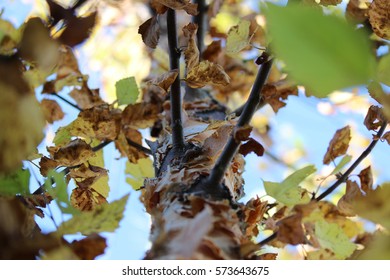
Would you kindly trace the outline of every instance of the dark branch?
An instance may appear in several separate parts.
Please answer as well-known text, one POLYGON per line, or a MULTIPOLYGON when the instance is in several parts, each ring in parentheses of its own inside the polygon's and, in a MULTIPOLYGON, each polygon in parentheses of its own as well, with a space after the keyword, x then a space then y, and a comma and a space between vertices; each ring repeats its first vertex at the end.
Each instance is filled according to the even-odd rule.
POLYGON ((102 149, 113 141, 109 140, 107 141, 105 141, 92 148, 92 151, 95 152, 96 152, 102 149))
POLYGON ((56 93, 51 93, 52 95, 57 97, 69 105, 76 109, 80 111, 83 111, 79 106, 71 102, 65 98, 56 93))
POLYGON ((341 184, 345 182, 348 178, 348 177, 353 171, 363 160, 363 159, 367 157, 376 145, 377 143, 380 139, 387 125, 387 122, 384 122, 381 127, 377 134, 374 137, 374 138, 370 144, 366 149, 349 168, 338 180, 319 196, 317 198, 313 198, 313 200, 319 201, 321 200, 331 193, 341 184))
POLYGON ((259 241, 258 245, 262 246, 266 245, 277 237, 277 232, 274 232, 274 233, 260 242, 259 241))
MULTIPOLYGON (((261 92, 262 88, 266 81, 272 65, 272 59, 262 65, 257 75, 249 97, 246 103, 242 113, 235 128, 245 127, 247 125, 248 125, 261 99, 261 92)), ((231 135, 228 141, 210 174, 210 175, 206 182, 207 185, 214 186, 219 185, 226 171, 238 149, 240 142, 235 140, 233 135, 231 135)))
POLYGON ((198 4, 198 13, 197 15, 193 17, 193 22, 197 24, 198 25, 197 36, 197 44, 199 51, 201 55, 204 49, 205 26, 206 22, 205 23, 205 18, 208 8, 206 4, 205 0, 195 0, 195 3, 198 4))
POLYGON ((171 86, 170 97, 171 109, 171 113, 172 141, 174 150, 182 150, 185 146, 183 130, 182 123, 182 103, 181 99, 180 78, 180 65, 179 67, 180 53, 178 49, 176 25, 176 15, 174 9, 168 9, 167 16, 167 30, 169 50, 170 64, 170 70, 178 69, 179 73, 175 81, 171 86))
POLYGON ((127 142, 130 146, 134 147, 140 151, 146 154, 151 155, 152 155, 152 151, 150 149, 146 148, 139 144, 127 138, 126 137, 127 142))

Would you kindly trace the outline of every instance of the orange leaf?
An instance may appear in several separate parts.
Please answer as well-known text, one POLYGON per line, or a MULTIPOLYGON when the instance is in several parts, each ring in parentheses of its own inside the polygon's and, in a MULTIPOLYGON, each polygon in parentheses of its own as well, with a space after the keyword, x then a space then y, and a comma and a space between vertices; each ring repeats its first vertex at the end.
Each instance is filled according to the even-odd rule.
POLYGON ((328 164, 337 157, 345 154, 349 146, 350 138, 351 140, 350 127, 348 126, 344 127, 344 128, 337 130, 332 139, 329 145, 326 153, 324 157, 323 162, 324 164, 328 164))

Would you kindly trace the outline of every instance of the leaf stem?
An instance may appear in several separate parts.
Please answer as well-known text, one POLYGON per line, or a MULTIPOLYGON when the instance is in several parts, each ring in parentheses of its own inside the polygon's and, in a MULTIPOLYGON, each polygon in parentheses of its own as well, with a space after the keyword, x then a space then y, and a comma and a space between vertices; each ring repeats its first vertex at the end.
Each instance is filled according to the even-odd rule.
MULTIPOLYGON (((262 64, 262 65, 257 75, 249 97, 246 103, 242 113, 235 128, 245 127, 244 126, 248 125, 261 99, 261 91, 267 79, 269 73, 272 66, 272 59, 262 64)), ((226 171, 238 149, 240 142, 235 140, 233 133, 229 139, 210 174, 210 175, 205 183, 211 186, 219 185, 224 176, 225 172, 226 171)))
POLYGON ((181 99, 180 78, 180 68, 179 63, 180 57, 180 53, 178 50, 178 40, 176 28, 176 15, 175 10, 169 8, 167 12, 167 30, 169 50, 170 64, 170 70, 178 69, 179 73, 177 77, 171 86, 170 98, 171 108, 171 115, 172 119, 171 123, 172 133, 172 141, 174 150, 182 150, 185 146, 183 130, 182 123, 182 103, 181 99))
POLYGON ((367 157, 376 145, 377 143, 380 139, 387 125, 387 121, 384 121, 380 129, 370 144, 349 168, 338 180, 320 195, 316 198, 311 199, 314 200, 319 201, 321 200, 334 191, 337 187, 348 179, 348 177, 353 171, 363 160, 363 159, 367 157))

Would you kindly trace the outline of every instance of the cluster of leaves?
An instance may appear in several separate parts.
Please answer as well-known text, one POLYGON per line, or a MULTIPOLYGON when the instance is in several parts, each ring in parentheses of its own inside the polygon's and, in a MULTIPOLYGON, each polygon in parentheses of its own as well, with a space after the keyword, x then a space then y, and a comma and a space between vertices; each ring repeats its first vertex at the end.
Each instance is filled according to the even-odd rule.
MULTIPOLYGON (((227 30, 222 30, 215 20, 221 12, 234 14, 234 6, 217 0, 211 1, 207 17, 211 42, 203 49, 196 34, 205 32, 203 24, 184 23, 179 36, 185 47, 177 53, 183 53, 185 74, 180 74, 180 69, 166 69, 166 62, 156 61, 151 75, 139 87, 132 76, 116 82, 117 101, 111 104, 102 99, 98 89, 90 89, 87 76, 81 72, 73 48, 88 38, 98 16, 97 12, 80 15, 85 1, 81 0, 66 8, 51 0, 47 0, 49 15, 47 21, 33 17, 18 29, 0 18, 0 90, 5 93, 0 96, 0 120, 3 126, 0 142, 1 155, 0 168, 0 226, 1 258, 72 258, 93 259, 104 251, 107 242, 98 233, 114 231, 122 218, 128 195, 109 204, 108 172, 103 161, 103 148, 112 142, 126 161, 127 182, 136 190, 142 190, 141 200, 153 218, 152 247, 146 258, 180 258, 213 259, 251 258, 274 259, 276 254, 259 253, 265 244, 279 248, 290 245, 305 245, 306 259, 388 258, 389 208, 386 203, 390 196, 388 183, 374 188, 371 168, 367 167, 359 173, 360 185, 348 176, 381 138, 390 143, 390 131, 384 133, 390 114, 390 101, 384 85, 390 86, 390 54, 377 55, 377 48, 388 45, 390 22, 387 16, 390 8, 387 0, 374 0, 370 6, 359 0, 350 0, 345 13, 348 23, 325 7, 340 4, 338 0, 312 1, 307 0, 281 7, 270 4, 261 8, 266 24, 259 25, 257 13, 247 15, 227 30), (377 103, 369 108, 364 123, 368 130, 377 131, 369 148, 344 172, 345 167, 353 158, 347 154, 352 130, 347 126, 337 131, 329 145, 323 160, 325 166, 343 155, 329 176, 334 176, 336 182, 324 192, 330 192, 346 181, 346 193, 335 203, 321 200, 326 196, 309 192, 301 183, 317 171, 312 164, 294 172, 281 182, 264 182, 266 194, 276 201, 272 204, 256 197, 243 204, 238 202, 244 193, 242 176, 246 155, 252 152, 259 156, 263 156, 264 148, 255 137, 249 124, 237 125, 237 116, 245 114, 245 110, 231 113, 221 102, 227 102, 236 94, 245 97, 255 81, 257 64, 270 64, 270 54, 282 63, 272 67, 267 82, 262 89, 259 107, 269 104, 275 113, 285 106, 288 96, 298 95, 298 85, 303 86, 307 95, 322 98, 334 90, 354 86, 366 85, 371 96, 377 103), (45 155, 37 154, 36 147, 42 141, 45 121, 50 124, 63 118, 64 113, 55 98, 64 99, 81 112, 71 123, 59 129, 45 155), (34 220, 35 215, 45 217, 43 210, 55 202, 63 213, 71 217, 50 234, 42 234, 34 220), (229 138, 237 144, 238 152, 232 156, 220 182, 209 182, 207 178, 217 169, 229 138), (185 146, 178 152, 172 148, 176 123, 172 98, 179 98, 185 88, 185 99, 179 110, 185 146), (21 168, 22 161, 39 159, 39 170, 45 183, 32 193, 29 188, 30 172, 21 168), (142 129, 150 128, 155 141, 148 141, 150 149, 143 147, 142 129), (364 230, 362 217, 379 225, 375 233, 369 233, 364 230), (274 232, 265 242, 255 243, 253 238, 263 231, 274 232), (62 236, 76 233, 84 235, 83 239, 69 243, 62 236), (33 91, 40 86, 45 97, 38 102, 33 91), (179 79, 184 85, 176 92, 170 87, 179 79), (67 90, 75 105, 59 94, 67 90), (68 195, 70 181, 76 185, 68 195), (261 46, 257 52, 255 45, 261 46)), ((170 10, 196 17, 201 13, 195 3, 179 0, 152 0, 149 4, 155 14, 138 28, 146 47, 157 50, 161 38, 160 21, 170 10)), ((231 0, 232 5, 241 1, 231 0)))

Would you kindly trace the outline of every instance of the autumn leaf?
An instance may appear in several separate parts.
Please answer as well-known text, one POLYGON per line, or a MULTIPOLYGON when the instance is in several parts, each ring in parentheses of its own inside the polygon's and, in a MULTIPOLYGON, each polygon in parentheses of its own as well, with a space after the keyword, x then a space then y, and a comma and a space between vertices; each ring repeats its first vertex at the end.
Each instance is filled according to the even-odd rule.
POLYGON ((189 15, 193 15, 194 16, 198 14, 197 5, 198 4, 193 4, 189 1, 191 0, 155 0, 163 5, 170 8, 174 10, 182 10, 186 11, 189 15))
POLYGON ((84 141, 80 139, 76 139, 69 142, 68 144, 61 147, 49 147, 48 150, 50 153, 52 158, 59 163, 59 165, 71 167, 69 166, 75 166, 81 164, 89 159, 94 156, 94 152, 92 150, 91 146, 84 141))
POLYGON ((349 126, 344 127, 344 128, 337 130, 329 144, 326 154, 324 156, 323 162, 324 164, 328 164, 333 161, 337 157, 345 154, 349 146, 349 143, 351 139, 351 135, 350 128, 349 126))
POLYGON ((375 130, 379 128, 385 121, 385 119, 383 115, 382 108, 381 108, 377 106, 374 105, 370 106, 366 116, 364 120, 364 124, 368 130, 375 130))
POLYGON ((63 44, 73 47, 82 43, 89 37, 92 32, 92 30, 95 25, 97 17, 97 12, 95 12, 85 17, 80 17, 74 16, 68 19, 67 17, 65 30, 62 32, 58 38, 63 44))
POLYGON ((250 153, 253 152, 258 156, 263 156, 265 150, 263 146, 256 140, 252 138, 249 138, 247 141, 241 144, 239 149, 239 153, 245 156, 250 153))
POLYGON ((141 34, 143 42, 149 47, 155 49, 157 46, 159 40, 160 34, 160 29, 158 20, 156 16, 153 16, 153 17, 144 22, 143 24, 139 26, 138 33, 139 34, 141 34))
POLYGON ((238 24, 230 28, 227 35, 226 46, 226 53, 229 54, 234 54, 239 52, 248 46, 249 46, 250 41, 252 36, 251 37, 249 33, 250 31, 250 21, 246 20, 241 20, 238 24))
POLYGON ((367 196, 362 196, 357 199, 353 202, 353 208, 357 215, 377 223, 381 224, 385 227, 389 229, 390 227, 390 205, 388 202, 390 198, 390 184, 386 183, 372 191, 368 192, 367 196))
POLYGON ((157 105, 149 103, 139 103, 135 104, 130 104, 123 110, 122 115, 122 125, 133 128, 137 129, 142 128, 146 128, 151 127, 158 118, 159 112, 157 105))
POLYGON ((136 147, 134 147, 134 143, 136 145, 142 146, 142 137, 141 133, 137 130, 130 128, 124 128, 120 133, 115 143, 116 148, 118 149, 122 156, 124 156, 128 158, 129 162, 133 163, 137 163, 140 159, 145 158, 148 156, 142 151, 141 151, 136 147), (133 145, 128 144, 131 142, 133 145))
POLYGON ((199 64, 199 52, 195 39, 196 34, 198 27, 195 23, 190 23, 183 27, 183 34, 187 39, 188 37, 188 43, 187 47, 184 52, 184 56, 186 65, 188 70, 190 70, 195 67, 199 64))
POLYGON ((73 252, 82 260, 93 260, 98 256, 104 253, 105 250, 107 246, 106 238, 103 237, 97 234, 92 234, 80 240, 76 240, 72 241, 69 245, 73 252))
POLYGON ((165 91, 167 92, 169 88, 173 83, 177 77, 179 72, 176 68, 175 70, 171 70, 163 74, 148 82, 149 83, 157 86, 161 88, 165 91))
POLYGON ((321 0, 320 3, 321 5, 326 6, 332 5, 334 6, 339 4, 343 1, 341 0, 321 0))
POLYGON ((368 166, 368 167, 362 170, 361 171, 358 176, 359 176, 361 184, 361 189, 367 194, 372 191, 373 191, 373 176, 371 168, 371 166, 368 166))
POLYGON ((64 113, 61 108, 59 104, 54 100, 47 99, 43 99, 41 102, 41 107, 43 111, 46 121, 52 124, 55 120, 56 121, 63 119, 64 115, 64 113))
MULTIPOLYGON (((80 187, 73 189, 70 198, 71 205, 75 208, 83 212, 88 211, 93 211, 99 205, 101 205, 107 203, 107 200, 100 194, 92 188, 87 185, 93 184, 92 183, 92 182, 84 186, 80 187)), ((92 181, 92 177, 82 181, 81 184, 86 182, 84 181, 92 181)))
POLYGON ((306 242, 306 238, 302 223, 302 217, 299 215, 293 215, 288 217, 281 220, 278 224, 278 228, 277 236, 278 240, 284 243, 295 245, 301 244, 305 244, 306 242))
POLYGON ((123 217, 124 211, 129 195, 127 195, 122 198, 113 202, 96 207, 94 211, 83 212, 76 216, 74 216, 69 220, 61 224, 55 233, 58 236, 63 236, 61 235, 80 233, 85 235, 89 235, 94 233, 107 232, 112 232, 116 230, 119 224, 123 217))
POLYGON ((337 206, 341 213, 342 213, 347 216, 352 216, 356 215, 353 209, 352 202, 356 199, 362 196, 362 193, 357 183, 353 181, 349 180, 346 183, 346 190, 345 194, 341 197, 337 204, 337 206))
POLYGON ((230 82, 230 77, 226 73, 221 65, 210 62, 206 60, 200 62, 197 66, 189 70, 185 79, 188 85, 193 88, 199 88, 204 86, 208 84, 213 85, 227 86, 230 82))
POLYGON ((310 201, 310 198, 307 191, 299 186, 300 183, 310 175, 316 171, 316 169, 312 164, 301 169, 296 171, 288 176, 283 182, 279 183, 264 181, 264 187, 268 195, 273 197, 278 201, 288 206, 293 206, 302 203, 306 203, 310 201))
POLYGON ((362 23, 366 20, 368 16, 367 14, 368 6, 364 0, 350 0, 347 5, 345 14, 347 19, 348 20, 354 23, 362 23))
POLYGON ((373 0, 373 1, 370 6, 368 12, 368 17, 372 28, 376 35, 382 38, 386 39, 390 39, 390 20, 388 12, 390 8, 390 2, 386 0, 373 0))

